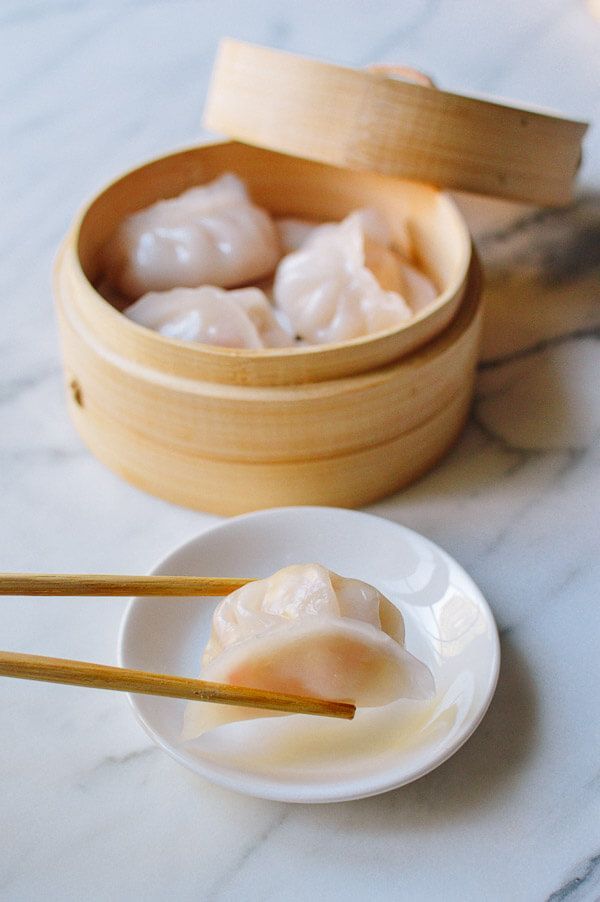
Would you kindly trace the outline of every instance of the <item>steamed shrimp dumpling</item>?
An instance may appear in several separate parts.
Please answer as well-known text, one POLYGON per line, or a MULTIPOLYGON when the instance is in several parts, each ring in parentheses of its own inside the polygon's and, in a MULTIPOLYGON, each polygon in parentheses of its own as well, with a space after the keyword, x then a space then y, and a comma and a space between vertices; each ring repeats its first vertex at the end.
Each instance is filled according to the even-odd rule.
MULTIPOLYGON (((426 699, 434 692, 433 679, 427 667, 407 652, 404 646, 404 624, 401 614, 373 587, 359 580, 344 578, 317 564, 288 566, 268 578, 250 583, 225 598, 214 612, 211 635, 202 658, 202 679, 294 694, 353 701, 358 706, 368 707, 385 705, 399 698, 426 699)), ((270 714, 249 709, 190 702, 186 709, 183 737, 190 739, 222 724, 270 714)))
POLYGON ((251 283, 272 273, 281 255, 281 249, 278 234, 270 214, 252 203, 244 183, 233 174, 225 174, 208 184, 186 190, 177 197, 159 201, 125 219, 105 249, 105 275, 109 282, 125 296, 134 299, 150 291, 163 291, 178 287, 195 287, 206 285, 229 288, 251 283))
POLYGON ((406 301, 413 312, 418 312, 435 300, 438 295, 438 291, 432 280, 419 268, 409 261, 416 255, 409 233, 407 223, 393 237, 389 225, 377 210, 367 208, 359 210, 355 214, 360 220, 364 236, 365 265, 372 272, 383 289, 400 294, 406 301))
MULTIPOLYGON (((351 214, 359 220, 365 238, 378 245, 387 248, 393 245, 404 259, 409 259, 413 256, 412 244, 406 223, 401 223, 393 235, 385 218, 376 210, 372 208, 362 208, 351 214)), ((317 230, 323 233, 325 227, 338 226, 337 222, 321 222, 293 217, 278 217, 275 221, 283 253, 288 254, 300 249, 317 230)))
POLYGON ((274 287, 275 303, 288 317, 295 332, 304 340, 314 343, 339 342, 382 331, 397 326, 411 317, 411 309, 400 293, 382 288, 373 272, 366 266, 364 227, 360 212, 349 216, 339 224, 326 224, 316 229, 297 251, 286 256, 278 266, 274 287))
POLYGON ((400 289, 408 301, 413 311, 417 313, 425 308, 435 301, 439 293, 433 282, 418 268, 405 261, 400 261, 400 289))
POLYGON ((387 291, 393 291, 399 293, 407 302, 414 313, 418 313, 434 301, 438 294, 436 287, 430 279, 419 269, 401 257, 398 253, 388 246, 382 245, 366 237, 365 242, 365 265, 375 276, 381 287, 387 291))
MULTIPOLYGON (((406 226, 393 236, 385 219, 375 210, 367 208, 356 211, 352 216, 358 219, 363 232, 364 265, 375 277, 381 288, 388 292, 396 292, 405 300, 413 313, 418 313, 436 299, 438 292, 430 278, 408 260, 414 252, 406 226)), ((323 235, 338 227, 338 223, 321 223, 288 217, 275 220, 283 252, 289 254, 301 249, 316 235, 323 235)))
POLYGON ((200 342, 225 347, 255 349, 269 347, 281 347, 293 344, 293 337, 282 328, 263 292, 256 288, 247 288, 228 291, 209 286, 198 288, 178 288, 163 292, 149 292, 124 311, 125 315, 138 324, 154 330, 167 337, 188 341, 200 342))

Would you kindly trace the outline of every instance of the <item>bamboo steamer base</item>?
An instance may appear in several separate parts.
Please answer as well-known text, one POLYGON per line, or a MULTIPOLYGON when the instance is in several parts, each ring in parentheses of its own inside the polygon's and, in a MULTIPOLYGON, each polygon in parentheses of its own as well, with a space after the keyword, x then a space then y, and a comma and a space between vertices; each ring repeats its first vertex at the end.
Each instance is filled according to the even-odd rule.
MULTIPOLYGON (((221 444, 218 454, 213 442, 202 442, 197 420, 205 423, 202 408, 194 408, 185 392, 179 400, 194 426, 186 443, 172 433, 166 407, 162 432, 154 429, 151 410, 161 396, 151 382, 129 385, 116 362, 112 376, 103 369, 107 350, 85 331, 80 332, 63 304, 58 304, 67 376, 70 384, 70 411, 78 431, 93 453, 104 463, 135 486, 174 503, 222 515, 232 515, 270 506, 307 505, 361 506, 407 485, 428 471, 452 447, 466 420, 473 389, 482 313, 478 267, 473 263, 466 296, 456 319, 444 333, 394 366, 375 371, 376 378, 367 396, 354 391, 357 422, 368 423, 368 409, 374 416, 373 428, 368 432, 363 424, 360 448, 347 443, 336 453, 326 435, 318 441, 318 419, 312 426, 311 454, 305 447, 302 458, 292 453, 303 438, 295 413, 310 386, 289 387, 277 418, 259 416, 261 406, 268 407, 269 389, 227 387, 242 401, 247 398, 248 416, 244 420, 237 409, 229 413, 223 408, 223 417, 236 427, 232 440, 221 444), (397 412, 395 435, 375 429, 380 414, 376 400, 382 387, 397 412), (244 428, 263 432, 261 457, 249 454, 234 437, 243 435, 244 428), (426 405, 418 388, 423 381, 441 382, 443 391, 429 393, 426 405), (407 396, 395 401, 387 389, 390 384, 407 396), (279 440, 282 432, 289 434, 286 454, 279 440), (406 416, 406 399, 414 408, 410 417, 406 416), (136 406, 147 416, 137 416, 136 406)), ((347 379, 329 383, 331 391, 347 392, 347 379)), ((350 436, 354 420, 348 411, 342 417, 350 436)), ((206 383, 194 382, 191 387, 204 398, 206 383)), ((356 376, 351 382, 363 386, 364 376, 356 376)), ((329 414, 335 417, 335 402, 329 414)))
MULTIPOLYGON (((70 380, 76 385, 86 416, 112 424, 125 423, 131 435, 142 434, 148 441, 203 460, 216 459, 252 463, 305 461, 317 458, 337 458, 393 441, 402 433, 410 432, 445 407, 464 386, 476 363, 479 308, 477 263, 474 259, 469 276, 467 293, 453 324, 433 342, 401 361, 352 377, 311 384, 279 387, 232 386, 170 376, 152 367, 136 365, 106 346, 80 315, 66 284, 57 303, 64 355, 70 380)), ((170 477, 167 465, 164 478, 170 477)))
POLYGON ((125 424, 85 414, 75 401, 70 402, 70 412, 81 437, 98 459, 135 486, 173 503, 225 516, 239 514, 262 508, 292 505, 328 505, 342 507, 359 507, 400 489, 423 475, 449 451, 461 432, 468 414, 472 393, 472 378, 468 383, 440 412, 414 429, 389 442, 346 455, 306 461, 251 463, 203 458, 159 445, 141 434, 130 431, 125 424))
POLYGON ((402 182, 372 173, 343 170, 234 143, 220 143, 167 156, 123 176, 97 196, 68 235, 55 267, 55 291, 71 413, 82 438, 99 459, 137 487, 175 503, 225 516, 259 508, 296 504, 359 506, 401 488, 432 467, 454 442, 468 413, 478 349, 481 315, 479 270, 466 225, 450 199, 425 184, 402 182), (417 257, 439 287, 439 298, 410 321, 380 334, 333 345, 252 351, 173 341, 132 323, 93 288, 102 270, 102 247, 123 216, 152 202, 213 178, 224 171, 235 171, 248 183, 252 196, 274 214, 338 221, 353 210, 370 205, 382 211, 399 241, 407 228, 417 257))

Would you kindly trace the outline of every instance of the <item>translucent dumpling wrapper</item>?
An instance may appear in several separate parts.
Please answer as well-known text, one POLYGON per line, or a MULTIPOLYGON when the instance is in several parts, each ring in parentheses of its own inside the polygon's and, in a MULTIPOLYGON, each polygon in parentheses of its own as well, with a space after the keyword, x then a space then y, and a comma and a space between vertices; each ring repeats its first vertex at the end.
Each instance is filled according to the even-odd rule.
POLYGON ((405 298, 397 291, 385 290, 365 263, 365 231, 361 214, 356 212, 338 224, 327 224, 319 227, 305 241, 299 250, 286 256, 278 266, 274 287, 275 304, 288 316, 294 330, 300 338, 313 343, 327 343, 344 341, 396 327, 411 317, 412 312, 405 298))
POLYGON ((435 301, 439 294, 438 290, 432 281, 419 269, 405 261, 399 260, 399 289, 407 300, 412 310, 417 314, 435 301))
POLYGON ((255 287, 228 291, 210 286, 199 288, 178 288, 163 292, 149 292, 125 310, 125 315, 138 324, 154 330, 167 337, 187 341, 200 342, 224 347, 254 349, 269 347, 284 347, 293 344, 293 337, 280 324, 264 293, 255 287))
MULTIPOLYGON (((392 236, 391 231, 384 218, 375 210, 367 208, 355 212, 352 216, 360 220, 364 241, 364 264, 374 275, 382 289, 398 293, 405 299, 412 312, 418 313, 434 301, 439 294, 431 279, 408 260, 412 255, 412 245, 406 228, 400 233, 400 240, 392 236)), ((338 227, 336 223, 322 223, 290 217, 285 217, 275 220, 283 253, 287 255, 300 250, 316 235, 323 235, 325 228, 338 227)))
MULTIPOLYGON (((211 634, 202 659, 201 677, 206 680, 299 695, 351 701, 361 708, 386 705, 400 698, 427 699, 434 693, 433 678, 428 668, 405 650, 404 643, 404 623, 401 613, 375 588, 359 580, 344 578, 317 564, 288 566, 268 578, 251 583, 234 592, 220 603, 214 614, 211 634)), ((275 713, 239 707, 190 702, 185 709, 183 740, 193 739, 218 726, 251 718, 271 716, 275 713)))
MULTIPOLYGON (((381 246, 394 247, 401 257, 406 260, 410 260, 413 256, 413 249, 407 223, 400 223, 394 236, 385 217, 373 208, 363 208, 356 211, 351 215, 359 219, 365 237, 381 246)), ((323 230, 323 226, 335 226, 339 224, 335 222, 321 223, 317 221, 291 217, 281 217, 274 220, 277 229, 282 250, 285 255, 300 249, 314 233, 318 229, 323 230)))
POLYGON ((391 248, 380 244, 366 236, 365 241, 365 265, 375 276, 381 287, 387 291, 397 292, 405 299, 413 313, 418 313, 432 303, 438 295, 438 291, 432 281, 420 270, 405 260, 395 251, 391 248))
POLYGON ((233 174, 225 174, 209 184, 189 189, 177 197, 160 201, 126 218, 104 250, 104 277, 126 297, 135 299, 150 291, 162 291, 177 287, 195 287, 207 285, 229 288, 250 284, 263 278, 273 272, 281 255, 279 236, 270 214, 265 210, 253 204, 243 182, 233 174))

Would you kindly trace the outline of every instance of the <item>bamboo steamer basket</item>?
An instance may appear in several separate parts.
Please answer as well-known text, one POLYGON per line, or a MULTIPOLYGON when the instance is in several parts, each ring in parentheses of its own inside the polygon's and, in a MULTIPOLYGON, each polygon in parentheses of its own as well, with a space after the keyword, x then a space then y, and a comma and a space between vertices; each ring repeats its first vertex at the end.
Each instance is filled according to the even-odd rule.
MULTIPOLYGON (((481 279, 467 227, 451 198, 428 183, 397 177, 400 173, 381 166, 349 166, 345 159, 323 160, 324 150, 295 156, 280 141, 279 152, 257 144, 275 144, 272 120, 259 116, 261 136, 241 134, 245 141, 218 142, 171 154, 131 171, 103 190, 79 215, 57 258, 54 281, 71 415, 83 439, 98 458, 138 487, 176 503, 226 515, 269 506, 292 504, 362 505, 406 485, 430 468, 452 445, 465 422, 472 393, 481 322, 481 279), (211 179, 227 170, 245 179, 254 201, 276 215, 336 221, 359 207, 379 208, 399 235, 407 222, 417 260, 441 290, 435 303, 398 329, 336 345, 243 351, 167 339, 130 321, 94 287, 101 277, 103 247, 124 215, 211 179)), ((227 41, 217 66, 207 116, 222 130, 234 135, 235 97, 242 97, 244 110, 250 106, 248 69, 258 69, 263 92, 265 59, 287 71, 283 55, 227 41)), ((359 73, 377 84, 390 79, 359 73)))

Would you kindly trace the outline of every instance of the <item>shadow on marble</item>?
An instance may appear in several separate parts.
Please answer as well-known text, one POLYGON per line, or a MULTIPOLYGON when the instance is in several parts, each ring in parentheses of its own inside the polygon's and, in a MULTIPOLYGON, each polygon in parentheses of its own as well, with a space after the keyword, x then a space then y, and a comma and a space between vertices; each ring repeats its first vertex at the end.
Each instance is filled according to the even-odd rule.
POLYGON ((449 760, 430 774, 412 784, 381 796, 344 804, 348 809, 348 815, 340 829, 378 834, 395 831, 401 822, 403 828, 429 827, 444 823, 472 822, 473 811, 494 806, 513 789, 525 764, 532 754, 537 740, 537 695, 536 686, 526 663, 510 636, 506 634, 502 643, 502 667, 497 692, 484 719, 470 740, 449 760))
MULTIPOLYGON (((533 451, 511 446, 499 436, 493 435, 478 421, 476 407, 474 406, 467 424, 454 446, 440 463, 418 480, 398 492, 371 505, 369 510, 373 513, 419 530, 425 529, 428 522, 424 508, 430 501, 474 498, 486 492, 497 490, 502 480, 515 475, 544 452, 533 451), (411 512, 415 507, 424 515, 415 519, 411 512)), ((435 538, 435 533, 429 533, 431 538, 435 538)))

